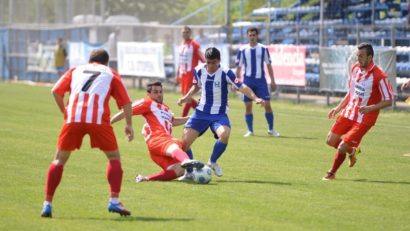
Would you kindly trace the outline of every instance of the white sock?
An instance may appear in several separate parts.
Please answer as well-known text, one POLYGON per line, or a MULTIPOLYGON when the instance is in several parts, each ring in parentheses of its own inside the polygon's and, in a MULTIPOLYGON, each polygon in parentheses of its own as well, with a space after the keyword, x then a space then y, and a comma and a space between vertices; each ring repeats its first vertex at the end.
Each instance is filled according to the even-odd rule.
POLYGON ((119 198, 118 197, 114 198, 112 196, 112 199, 111 197, 109 201, 112 203, 116 204, 120 203, 119 198))
POLYGON ((43 206, 51 205, 51 202, 47 201, 44 201, 43 204, 43 206))

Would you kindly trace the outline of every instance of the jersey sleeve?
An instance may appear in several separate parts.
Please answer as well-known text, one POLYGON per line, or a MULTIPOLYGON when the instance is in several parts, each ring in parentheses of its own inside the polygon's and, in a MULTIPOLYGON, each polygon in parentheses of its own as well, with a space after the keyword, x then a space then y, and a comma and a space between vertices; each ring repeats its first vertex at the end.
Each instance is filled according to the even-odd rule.
POLYGON ((271 59, 268 48, 266 47, 264 47, 264 56, 265 54, 264 62, 267 64, 271 64, 272 60, 271 62, 271 59))
POLYGON ((151 101, 146 98, 133 102, 132 107, 132 114, 135 115, 140 115, 144 114, 150 110, 150 106, 149 106, 151 101))
POLYGON ((118 108, 122 108, 125 105, 131 102, 131 100, 129 96, 125 86, 122 81, 120 77, 117 73, 113 71, 113 79, 111 83, 111 90, 112 88, 111 94, 114 98, 116 101, 118 108))
POLYGON ((226 73, 226 77, 228 82, 229 82, 238 89, 242 86, 243 83, 239 80, 231 70, 228 70, 226 73))
POLYGON ((381 96, 381 100, 383 101, 392 100, 393 96, 393 93, 391 85, 388 79, 388 75, 381 71, 377 74, 380 76, 380 79, 378 83, 378 88, 381 96))
POLYGON ((59 95, 63 97, 65 93, 71 91, 71 85, 72 73, 75 69, 76 68, 72 68, 63 74, 63 75, 57 82, 53 87, 52 90, 53 93, 57 93, 59 95))
POLYGON ((194 69, 193 82, 192 81, 193 85, 196 85, 200 87, 201 86, 200 77, 201 73, 201 69, 194 68, 196 69, 194 69))

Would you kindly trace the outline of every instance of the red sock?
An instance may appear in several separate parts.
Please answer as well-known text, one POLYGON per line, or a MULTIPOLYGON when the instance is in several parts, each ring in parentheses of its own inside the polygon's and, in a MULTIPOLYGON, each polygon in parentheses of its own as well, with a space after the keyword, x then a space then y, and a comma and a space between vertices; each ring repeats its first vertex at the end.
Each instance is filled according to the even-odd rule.
POLYGON ((150 181, 169 181, 175 179, 177 176, 174 170, 164 170, 160 172, 147 177, 149 180, 150 181))
POLYGON ((190 106, 194 109, 197 107, 198 103, 196 100, 192 99, 190 105, 190 106))
POLYGON ((59 165, 52 163, 49 167, 47 175, 46 184, 45 191, 46 189, 46 200, 50 202, 52 202, 53 197, 56 189, 61 181, 63 172, 63 165, 59 165))
POLYGON ((189 103, 185 103, 183 107, 182 116, 182 117, 186 117, 188 115, 190 108, 190 104, 189 103))
POLYGON ((177 149, 173 151, 171 155, 171 157, 179 161, 180 162, 181 162, 186 159, 190 159, 188 155, 183 151, 179 149, 177 149))
POLYGON ((106 172, 108 181, 110 186, 111 195, 117 195, 120 193, 121 189, 122 180, 123 172, 120 160, 110 160, 108 163, 106 172))
POLYGON ((336 173, 338 169, 344 161, 346 157, 346 153, 342 154, 337 151, 335 156, 334 158, 333 165, 330 171, 333 173, 336 173))

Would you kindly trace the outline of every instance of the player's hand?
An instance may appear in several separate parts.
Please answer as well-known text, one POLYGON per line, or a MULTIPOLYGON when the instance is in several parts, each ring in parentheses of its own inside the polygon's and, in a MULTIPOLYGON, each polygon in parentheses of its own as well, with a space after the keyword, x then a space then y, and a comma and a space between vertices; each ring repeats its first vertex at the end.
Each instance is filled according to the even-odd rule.
POLYGON ((277 87, 276 83, 273 81, 272 81, 270 85, 271 86, 271 90, 272 92, 276 91, 277 87))
POLYGON ((336 108, 332 108, 328 113, 328 117, 329 119, 333 119, 336 115, 338 112, 336 108))
POLYGON ((186 100, 184 97, 182 97, 178 99, 177 104, 180 106, 182 106, 183 102, 184 104, 186 100))
POLYGON ((132 125, 126 125, 125 129, 125 133, 129 142, 133 140, 134 136, 134 133, 132 125))
POLYGON ((359 111, 361 114, 365 114, 372 111, 372 106, 363 106, 359 108, 359 111))
POLYGON ((265 107, 265 101, 264 100, 260 98, 256 98, 255 100, 256 104, 260 104, 262 108, 264 105, 265 107))

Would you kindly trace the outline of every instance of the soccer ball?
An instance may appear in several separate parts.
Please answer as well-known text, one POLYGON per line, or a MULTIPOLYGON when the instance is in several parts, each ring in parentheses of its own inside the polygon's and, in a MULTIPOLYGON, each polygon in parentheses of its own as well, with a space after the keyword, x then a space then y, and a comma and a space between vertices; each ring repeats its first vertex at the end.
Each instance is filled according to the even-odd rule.
POLYGON ((212 172, 211 168, 205 165, 204 167, 200 169, 196 169, 196 167, 193 171, 193 179, 195 183, 202 184, 206 184, 210 182, 212 178, 212 172))

